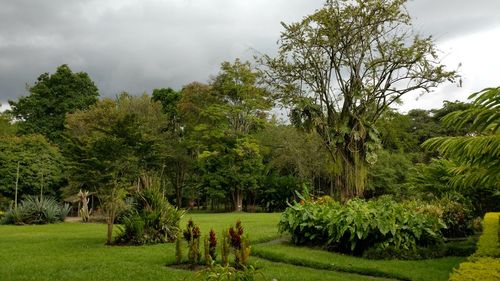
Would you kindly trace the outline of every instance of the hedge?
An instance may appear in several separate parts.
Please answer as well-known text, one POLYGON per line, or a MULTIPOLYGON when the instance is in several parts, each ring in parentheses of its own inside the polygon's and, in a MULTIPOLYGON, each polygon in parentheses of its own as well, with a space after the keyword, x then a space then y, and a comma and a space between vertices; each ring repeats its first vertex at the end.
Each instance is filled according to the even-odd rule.
POLYGON ((477 249, 473 256, 474 257, 500 257, 500 213, 498 212, 496 213, 487 213, 484 218, 484 223, 483 232, 479 239, 477 249))
POLYGON ((461 263, 458 269, 454 270, 450 276, 449 281, 487 281, 500 280, 500 213, 487 213, 484 218, 484 223, 483 232, 479 239, 477 250, 466 262, 461 263))
POLYGON ((478 258, 473 261, 469 261, 461 263, 459 269, 454 271, 450 276, 449 281, 491 281, 500 280, 500 259, 496 258, 488 257, 484 257, 482 258, 478 258))

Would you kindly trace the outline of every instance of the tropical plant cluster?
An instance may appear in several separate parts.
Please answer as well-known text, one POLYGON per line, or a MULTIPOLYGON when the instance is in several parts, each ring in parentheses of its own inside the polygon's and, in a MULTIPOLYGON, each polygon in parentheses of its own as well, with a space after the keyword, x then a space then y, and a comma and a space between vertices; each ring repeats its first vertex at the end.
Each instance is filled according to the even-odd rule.
POLYGON ((130 210, 128 210, 126 215, 122 217, 122 225, 119 226, 120 231, 115 240, 116 243, 121 244, 141 245, 145 244, 173 242, 176 238, 179 231, 179 224, 184 212, 171 205, 167 200, 158 187, 153 186, 144 189, 136 193, 130 200, 130 210))
POLYGON ((59 222, 63 222, 70 210, 69 205, 60 205, 55 199, 48 197, 39 197, 31 196, 23 200, 17 208, 13 208, 6 212, 2 220, 2 224, 14 224, 18 225, 29 224, 46 224, 59 222))
MULTIPOLYGON (((208 236, 203 237, 204 254, 204 265, 210 268, 207 272, 217 272, 221 270, 226 270, 230 276, 229 272, 236 270, 241 270, 246 273, 249 268, 248 259, 251 253, 248 235, 247 235, 240 220, 237 220, 235 225, 230 227, 222 231, 222 236, 220 240, 217 239, 216 232, 212 229, 209 231, 208 236), (217 245, 220 244, 220 250, 221 256, 219 262, 217 262, 217 245), (234 256, 232 263, 229 259, 232 252, 234 256)), ((176 245, 176 260, 177 264, 183 264, 182 244, 182 240, 186 240, 188 249, 187 256, 188 257, 187 264, 190 268, 194 269, 198 266, 202 265, 202 257, 200 247, 200 241, 202 238, 202 234, 199 226, 195 224, 191 218, 187 223, 186 228, 178 235, 176 245)), ((241 275, 238 272, 237 276, 241 275)))
POLYGON ((425 247, 435 245, 443 242, 443 236, 441 230, 447 228, 441 218, 441 210, 435 206, 413 202, 407 203, 397 203, 389 198, 380 198, 376 200, 367 201, 360 199, 353 199, 344 204, 332 200, 328 201, 322 200, 303 200, 292 205, 284 212, 279 224, 280 233, 291 233, 294 244, 309 244, 318 245, 334 251, 362 255, 364 251, 371 249, 377 249, 385 251, 394 251, 415 250, 419 247, 425 247))

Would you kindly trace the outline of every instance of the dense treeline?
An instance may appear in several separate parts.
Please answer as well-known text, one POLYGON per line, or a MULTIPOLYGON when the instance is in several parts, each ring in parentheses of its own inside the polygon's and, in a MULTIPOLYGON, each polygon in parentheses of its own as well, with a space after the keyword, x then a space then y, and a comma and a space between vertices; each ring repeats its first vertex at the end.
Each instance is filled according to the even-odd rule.
MULTIPOLYGON (((58 94, 66 83, 74 85, 74 77, 85 77, 86 88, 94 89, 93 83, 87 75, 71 72, 68 66, 63 65, 52 75, 43 74, 30 90, 30 95, 11 103, 12 111, 2 114, 0 149, 2 178, 0 184, 2 208, 6 209, 13 200, 16 182, 20 199, 30 195, 44 194, 63 199, 75 194, 81 189, 95 192, 102 198, 118 188, 126 197, 130 190, 157 185, 177 207, 194 207, 213 210, 252 210, 275 211, 285 209, 287 201, 306 185, 314 196, 328 195, 340 199, 340 192, 329 169, 331 160, 319 136, 286 122, 278 121, 270 113, 273 103, 271 94, 259 82, 260 74, 249 63, 237 61, 223 63, 219 74, 207 84, 192 82, 178 91, 168 88, 154 90, 151 95, 132 96, 124 92, 113 99, 105 98, 77 103, 86 100, 77 96, 87 94, 78 90, 73 93, 58 94), (38 114, 28 111, 48 112, 53 104, 64 104, 64 130, 57 130, 62 125, 50 114, 38 114), (39 94, 40 87, 46 89, 46 94, 39 94)), ((451 129, 443 125, 440 119, 449 113, 470 108, 470 104, 459 102, 445 102, 442 108, 428 111, 416 109, 405 114, 392 110, 386 111, 376 124, 382 147, 377 153, 377 161, 369 167, 368 183, 363 195, 368 198, 389 194, 398 197, 434 197, 451 196, 474 203, 478 212, 494 209, 495 186, 467 186, 455 187, 450 184, 450 171, 455 163, 421 147, 424 141, 437 136, 460 136, 469 133, 466 128, 451 129)))

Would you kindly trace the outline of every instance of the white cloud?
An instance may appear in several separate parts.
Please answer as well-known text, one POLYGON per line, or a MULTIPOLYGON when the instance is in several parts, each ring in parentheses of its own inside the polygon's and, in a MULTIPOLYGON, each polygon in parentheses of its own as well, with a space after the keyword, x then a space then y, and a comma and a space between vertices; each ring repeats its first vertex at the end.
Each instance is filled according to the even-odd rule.
POLYGON ((462 87, 448 83, 437 88, 434 92, 426 94, 420 97, 417 93, 410 94, 403 98, 404 104, 398 108, 403 111, 407 111, 413 108, 419 108, 428 109, 441 107, 443 100, 453 101, 458 100, 465 101, 470 94, 481 90, 487 87, 493 87, 500 86, 500 55, 498 47, 500 44, 500 26, 491 29, 456 37, 442 42, 438 42, 437 46, 443 53, 443 63, 447 65, 450 69, 456 69, 460 63, 462 65, 458 70, 462 80, 462 87))

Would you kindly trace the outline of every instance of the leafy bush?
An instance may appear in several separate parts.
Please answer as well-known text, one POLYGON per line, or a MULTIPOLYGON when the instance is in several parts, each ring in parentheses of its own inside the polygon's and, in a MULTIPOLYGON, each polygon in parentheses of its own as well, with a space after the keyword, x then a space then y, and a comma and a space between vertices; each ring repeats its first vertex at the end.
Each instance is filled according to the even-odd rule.
POLYGON ((67 205, 60 206, 55 199, 48 197, 28 197, 22 201, 18 208, 9 210, 5 215, 2 222, 4 224, 15 224, 19 225, 26 224, 44 224, 62 222, 70 211, 70 206, 66 204, 67 205))
POLYGON ((476 257, 483 257, 487 256, 494 257, 500 257, 500 243, 499 239, 500 233, 500 211, 495 213, 487 213, 484 218, 484 223, 483 232, 479 239, 476 253, 473 255, 476 257))
POLYGON ((500 259, 488 257, 484 257, 471 261, 461 263, 458 269, 453 271, 448 281, 472 281, 495 280, 500 280, 500 259))
POLYGON ((144 244, 172 242, 176 239, 179 228, 179 222, 184 213, 170 204, 163 195, 159 188, 155 187, 149 187, 136 194, 133 199, 132 208, 130 212, 122 218, 123 226, 120 226, 120 232, 116 239, 116 243, 123 244, 140 245, 144 244))
POLYGON ((282 215, 279 225, 280 233, 286 232, 291 233, 294 244, 313 244, 323 246, 331 250, 360 255, 366 249, 375 248, 381 251, 388 249, 396 251, 413 250, 420 246, 436 245, 442 242, 443 238, 440 230, 445 227, 438 214, 424 204, 407 204, 397 203, 385 196, 376 200, 367 201, 359 199, 353 199, 344 204, 333 201, 318 202, 313 200, 304 200, 289 207, 282 215))
POLYGON ((500 213, 487 213, 484 218, 484 230, 479 240, 476 252, 465 262, 461 263, 458 269, 454 270, 449 279, 451 281, 500 280, 500 253, 500 213))
POLYGON ((201 272, 202 280, 209 281, 251 281, 255 280, 255 276, 258 272, 256 268, 252 266, 245 266, 239 269, 233 267, 227 266, 215 265, 217 266, 210 267, 206 269, 201 272))
POLYGON ((439 200, 435 203, 443 210, 442 217, 443 221, 447 227, 441 231, 445 237, 455 238, 456 237, 465 237, 475 232, 473 222, 474 219, 472 207, 467 203, 458 201, 448 197, 444 197, 439 200))

